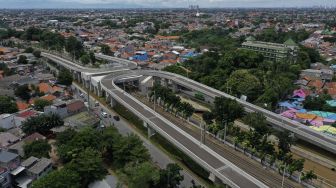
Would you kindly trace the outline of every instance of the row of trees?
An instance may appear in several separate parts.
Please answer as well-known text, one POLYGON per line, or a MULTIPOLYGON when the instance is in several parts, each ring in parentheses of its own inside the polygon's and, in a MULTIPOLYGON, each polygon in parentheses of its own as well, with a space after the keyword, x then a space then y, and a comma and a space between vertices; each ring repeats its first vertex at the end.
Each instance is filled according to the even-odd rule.
POLYGON ((111 164, 120 176, 131 188, 140 187, 168 187, 170 188, 177 187, 184 178, 180 174, 181 168, 175 164, 169 164, 166 169, 160 169, 151 162, 150 156, 148 151, 144 146, 141 140, 134 134, 124 137, 119 134, 115 128, 109 127, 102 132, 91 128, 87 128, 77 132, 71 129, 59 134, 56 139, 57 151, 60 158, 64 165, 64 168, 54 171, 42 178, 34 182, 32 186, 34 188, 51 187, 49 188, 64 187, 85 187, 90 183, 96 180, 102 179, 108 173, 104 163, 111 164))
MULTIPOLYGON (((303 169, 304 159, 294 159, 290 150, 291 146, 294 142, 294 139, 289 132, 274 132, 268 125, 266 119, 262 113, 249 113, 246 115, 243 114, 243 107, 234 100, 221 97, 222 98, 215 98, 213 109, 209 112, 203 113, 203 119, 207 126, 208 131, 209 131, 216 135, 221 130, 227 126, 227 135, 233 136, 235 147, 240 144, 244 149, 244 153, 248 148, 252 153, 252 155, 257 155, 261 160, 262 165, 267 157, 272 165, 276 162, 280 173, 286 166, 286 173, 292 174, 296 171, 301 172, 303 169), (249 131, 243 131, 237 126, 233 126, 233 122, 240 117, 244 123, 249 126, 249 131), (274 133, 278 139, 277 145, 272 142, 269 136, 274 133)), ((309 172, 305 174, 310 174, 313 172, 309 172)), ((303 178, 307 178, 304 174, 303 178)))
POLYGON ((52 113, 50 114, 43 114, 36 116, 31 117, 26 120, 22 123, 22 128, 23 132, 29 135, 30 134, 37 132, 41 134, 46 135, 49 133, 50 133, 50 129, 57 127, 63 126, 64 125, 64 121, 57 115, 52 113))
POLYGON ((168 111, 174 112, 175 110, 175 115, 176 115, 180 113, 183 117, 187 119, 187 118, 191 117, 195 110, 192 105, 186 102, 182 102, 179 96, 176 96, 169 88, 161 86, 160 84, 156 83, 153 87, 151 92, 149 96, 151 100, 159 101, 158 103, 163 105, 166 109, 168 111))
POLYGON ((81 41, 79 41, 76 37, 72 36, 65 38, 64 36, 57 32, 52 32, 48 30, 45 30, 33 27, 31 27, 22 32, 11 31, 9 28, 7 34, 3 37, 8 38, 14 36, 21 39, 29 41, 39 41, 41 46, 46 49, 51 50, 60 51, 58 52, 63 52, 64 50, 70 54, 74 59, 78 59, 85 55, 89 55, 84 51, 84 47, 81 41))

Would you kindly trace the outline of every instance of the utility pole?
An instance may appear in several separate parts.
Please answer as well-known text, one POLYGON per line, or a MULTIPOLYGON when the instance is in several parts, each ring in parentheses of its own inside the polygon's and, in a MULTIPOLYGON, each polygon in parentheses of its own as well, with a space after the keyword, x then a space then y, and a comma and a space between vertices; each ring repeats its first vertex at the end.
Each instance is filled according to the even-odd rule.
POLYGON ((156 98, 156 94, 154 89, 154 108, 153 108, 155 112, 155 108, 156 98))
POLYGON ((226 141, 226 137, 227 125, 227 120, 225 121, 224 134, 224 143, 226 141))
POLYGON ((204 144, 205 137, 205 133, 203 121, 201 121, 200 128, 201 128, 201 132, 200 145, 204 144))
POLYGON ((88 103, 88 112, 90 115, 90 90, 91 80, 91 76, 89 76, 89 87, 87 89, 87 95, 88 99, 87 97, 88 103))
POLYGON ((285 164, 283 172, 282 183, 281 188, 283 188, 285 179, 286 165, 287 164, 285 164))

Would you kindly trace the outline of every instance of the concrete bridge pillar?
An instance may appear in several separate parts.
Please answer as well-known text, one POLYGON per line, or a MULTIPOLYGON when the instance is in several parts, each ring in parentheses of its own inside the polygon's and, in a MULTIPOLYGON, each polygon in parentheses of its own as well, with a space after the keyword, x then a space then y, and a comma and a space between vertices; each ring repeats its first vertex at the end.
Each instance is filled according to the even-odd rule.
POLYGON ((148 88, 146 84, 140 84, 140 90, 142 95, 146 95, 148 92, 148 88))
POLYGON ((101 97, 102 96, 101 91, 101 90, 98 85, 96 88, 95 86, 95 92, 98 97, 101 97))
POLYGON ((173 82, 172 85, 172 91, 175 93, 179 92, 178 91, 178 85, 177 84, 173 82))
POLYGON ((150 127, 148 123, 144 121, 144 127, 148 128, 147 129, 147 134, 148 138, 150 138, 156 134, 154 133, 156 133, 154 129, 150 127))
POLYGON ((81 83, 82 79, 81 78, 81 73, 78 73, 77 71, 77 81, 81 83))
POLYGON ((223 183, 215 174, 210 172, 209 179, 210 180, 215 183, 219 183, 222 184, 223 183))
POLYGON ((116 100, 111 97, 110 103, 111 107, 115 107, 117 103, 116 100))
POLYGON ((106 102, 109 102, 111 99, 111 97, 109 93, 106 93, 105 99, 106 97, 106 102))

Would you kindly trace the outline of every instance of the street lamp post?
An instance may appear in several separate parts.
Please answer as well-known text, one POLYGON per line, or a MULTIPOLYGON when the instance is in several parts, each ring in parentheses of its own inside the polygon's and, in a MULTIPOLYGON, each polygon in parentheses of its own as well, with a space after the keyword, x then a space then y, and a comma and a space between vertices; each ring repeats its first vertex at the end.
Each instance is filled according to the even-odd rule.
POLYGON ((89 76, 89 86, 87 90, 87 94, 88 98, 87 97, 88 103, 88 113, 90 113, 90 90, 91 78, 93 77, 89 76))
POLYGON ((154 110, 155 112, 155 108, 156 104, 155 105, 156 101, 156 94, 154 89, 154 110))
POLYGON ((226 137, 227 125, 227 121, 226 119, 224 130, 224 143, 226 141, 226 137))
POLYGON ((286 165, 287 164, 285 164, 283 172, 282 183, 281 188, 283 188, 285 179, 286 165))

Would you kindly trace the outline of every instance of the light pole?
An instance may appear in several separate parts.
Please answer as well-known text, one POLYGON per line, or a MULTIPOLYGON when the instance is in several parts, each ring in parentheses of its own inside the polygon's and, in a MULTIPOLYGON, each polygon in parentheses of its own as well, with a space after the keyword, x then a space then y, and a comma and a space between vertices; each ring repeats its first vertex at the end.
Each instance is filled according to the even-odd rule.
POLYGON ((156 94, 154 89, 154 108, 153 108, 155 112, 155 108, 156 104, 155 105, 156 101, 156 94))
POLYGON ((281 188, 283 188, 285 179, 286 165, 287 164, 285 164, 283 172, 282 183, 281 188))
POLYGON ((227 120, 225 121, 224 134, 224 143, 226 141, 226 137, 227 125, 227 120))
POLYGON ((91 80, 91 76, 89 76, 89 86, 87 90, 87 94, 88 98, 87 97, 88 103, 88 113, 90 113, 90 90, 91 80))
POLYGON ((206 134, 205 136, 206 131, 205 133, 206 130, 205 129, 206 124, 202 119, 200 127, 201 129, 201 136, 200 145, 205 144, 205 138, 206 134))

